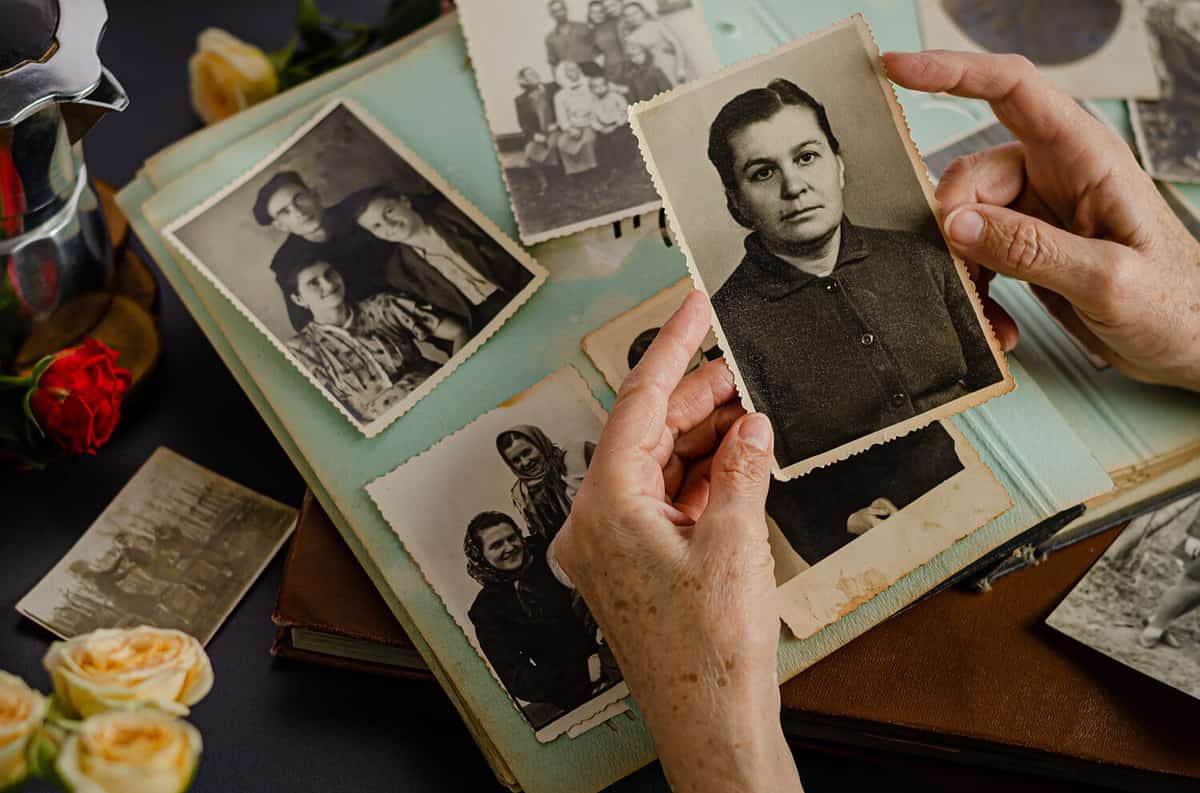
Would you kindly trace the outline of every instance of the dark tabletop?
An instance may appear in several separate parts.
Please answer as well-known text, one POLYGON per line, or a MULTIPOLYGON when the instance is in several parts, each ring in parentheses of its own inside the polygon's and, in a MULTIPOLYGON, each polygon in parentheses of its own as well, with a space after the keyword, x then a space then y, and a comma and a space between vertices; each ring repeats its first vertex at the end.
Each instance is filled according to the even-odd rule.
MULTIPOLYGON (((208 646, 217 677, 214 691, 192 711, 191 721, 202 731, 206 753, 193 789, 198 793, 256 791, 381 793, 388 791, 497 790, 498 785, 450 704, 434 684, 398 681, 275 660, 268 654, 274 630, 270 618, 281 575, 282 554, 267 569, 208 646)), ((52 637, 16 613, 14 604, 61 558, 156 447, 165 446, 240 483, 282 501, 299 505, 305 484, 175 295, 164 287, 161 312, 166 338, 164 363, 139 404, 133 405, 111 442, 97 456, 70 461, 39 473, 16 474, 0 471, 0 666, 46 691, 50 681, 39 663, 52 637)), ((95 176, 117 185, 127 182, 147 156, 199 127, 189 105, 186 65, 199 30, 216 25, 267 49, 284 45, 291 29, 296 0, 211 0, 201 3, 154 0, 109 0, 110 24, 101 49, 102 59, 128 90, 132 104, 124 114, 103 119, 86 140, 87 163, 95 176)), ((828 791, 988 790, 996 775, 894 760, 868 763, 806 753, 796 756, 809 793, 828 791)), ((369 22, 380 16, 388 0, 320 0, 322 10, 369 22)), ((663 791, 668 788, 655 765, 618 786, 621 791, 663 791)), ((1063 789, 1005 779, 1007 790, 1063 789)))

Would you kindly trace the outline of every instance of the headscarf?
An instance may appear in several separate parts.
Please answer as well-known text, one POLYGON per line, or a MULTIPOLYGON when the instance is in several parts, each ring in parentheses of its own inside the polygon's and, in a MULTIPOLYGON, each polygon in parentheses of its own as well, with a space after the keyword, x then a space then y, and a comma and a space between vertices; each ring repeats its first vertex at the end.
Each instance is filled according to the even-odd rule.
MULTIPOLYGON (((463 547, 467 562, 467 573, 483 586, 508 585, 514 584, 531 562, 532 555, 528 546, 527 538, 522 537, 526 547, 522 567, 513 571, 506 571, 498 569, 489 562, 484 554, 481 541, 470 524, 465 535, 463 547)), ((520 537, 521 536, 515 522, 503 513, 495 512, 493 513, 484 513, 495 520, 487 525, 511 525, 520 537)))
POLYGON ((537 525, 530 525, 531 530, 541 534, 543 527, 550 532, 556 531, 565 521, 571 509, 572 500, 567 491, 567 478, 566 451, 560 448, 538 427, 531 425, 519 425, 500 433, 496 440, 497 451, 518 479, 517 486, 522 497, 527 520, 537 525), (507 443, 513 435, 523 438, 540 452, 543 463, 539 470, 531 474, 522 474, 513 467, 505 452, 507 443))

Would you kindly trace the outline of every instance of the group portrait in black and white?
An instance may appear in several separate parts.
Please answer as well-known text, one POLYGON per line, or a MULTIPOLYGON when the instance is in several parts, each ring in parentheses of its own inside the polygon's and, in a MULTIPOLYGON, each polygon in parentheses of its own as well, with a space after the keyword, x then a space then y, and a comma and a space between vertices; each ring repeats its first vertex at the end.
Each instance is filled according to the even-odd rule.
POLYGON ((524 241, 530 243, 642 211, 657 205, 658 198, 643 165, 637 143, 628 126, 628 107, 709 72, 717 65, 698 10, 693 3, 656 0, 532 0, 500 5, 485 1, 459 4, 477 76, 524 241))
POLYGON ((551 739, 588 715, 619 700, 623 685, 611 651, 583 601, 547 556, 552 541, 565 524, 594 453, 603 417, 577 373, 562 370, 507 404, 482 416, 466 428, 367 487, 368 492, 400 532, 402 541, 420 564, 428 580, 540 738, 551 739), (449 475, 472 485, 456 499, 445 499, 438 485, 449 475))
MULTIPOLYGON (((823 92, 820 40, 810 54, 797 48, 710 84, 702 84, 639 113, 636 120, 691 260, 710 296, 726 350, 752 404, 770 416, 776 433, 776 459, 784 474, 811 471, 810 460, 832 461, 862 447, 863 440, 900 425, 911 430, 1008 389, 1001 357, 973 295, 964 267, 953 259, 939 233, 935 219, 878 78, 860 45, 858 59, 850 59, 838 93, 823 92), (707 171, 694 164, 697 146, 681 144, 678 132, 702 119, 707 132, 707 171)), ((857 35, 849 26, 827 39, 857 35)))
POLYGON ((382 139, 346 103, 330 107, 283 150, 217 202, 170 230, 183 247, 329 397, 366 431, 381 428, 407 408, 487 337, 540 284, 540 269, 517 247, 481 225, 479 215, 435 185, 437 180, 382 139), (340 168, 330 167, 333 152, 341 152, 340 168))

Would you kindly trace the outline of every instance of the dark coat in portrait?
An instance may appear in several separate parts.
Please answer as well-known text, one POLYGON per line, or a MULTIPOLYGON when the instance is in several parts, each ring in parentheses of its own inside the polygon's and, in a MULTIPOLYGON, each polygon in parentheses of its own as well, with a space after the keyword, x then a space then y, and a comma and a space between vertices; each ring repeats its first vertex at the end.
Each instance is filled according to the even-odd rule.
POLYGON ((948 251, 913 233, 854 226, 844 218, 836 267, 828 278, 806 274, 768 251, 757 232, 747 236, 745 259, 713 297, 713 305, 755 405, 770 416, 776 430, 776 459, 785 467, 940 406, 1003 379, 948 251))
POLYGON ((655 65, 647 53, 647 60, 641 64, 626 62, 616 82, 625 85, 629 88, 628 101, 632 104, 636 102, 647 101, 659 94, 671 90, 673 85, 662 69, 655 65))
POLYGON ((888 443, 874 447, 847 459, 787 482, 772 481, 767 500, 767 511, 795 551, 809 564, 815 564, 857 537, 847 529, 847 519, 855 512, 868 507, 876 498, 885 498, 901 510, 963 469, 955 451, 953 439, 940 424, 936 423, 888 443))
POLYGON ((577 609, 572 592, 557 581, 545 560, 545 545, 537 538, 528 538, 526 542, 527 562, 518 573, 506 574, 492 568, 480 557, 469 561, 470 574, 484 584, 468 612, 482 651, 510 693, 524 701, 552 703, 567 712, 590 699, 596 686, 589 677, 588 658, 599 651, 599 646, 585 619, 577 609))
POLYGON ((533 279, 533 275, 510 254, 448 201, 438 197, 430 206, 414 200, 414 207, 427 225, 435 231, 458 255, 481 275, 500 289, 479 306, 471 303, 455 285, 430 264, 423 251, 401 243, 389 243, 390 251, 384 258, 361 262, 360 266, 385 265, 381 270, 388 288, 404 291, 437 308, 459 317, 467 323, 471 332, 477 332, 489 322, 533 279))
POLYGON ((585 23, 574 21, 569 21, 557 26, 546 35, 545 41, 548 63, 552 68, 563 62, 583 63, 594 60, 599 53, 592 28, 585 23))
POLYGON ((556 83, 543 83, 537 88, 524 91, 515 98, 515 107, 518 124, 527 142, 537 133, 548 137, 556 123, 554 104, 554 96, 558 87, 556 83))

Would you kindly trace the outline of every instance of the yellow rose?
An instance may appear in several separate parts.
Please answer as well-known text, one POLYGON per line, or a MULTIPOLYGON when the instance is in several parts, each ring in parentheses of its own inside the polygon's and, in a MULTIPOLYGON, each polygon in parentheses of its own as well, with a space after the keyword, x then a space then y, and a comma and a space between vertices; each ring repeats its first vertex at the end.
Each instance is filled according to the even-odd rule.
POLYGON ((181 715, 188 714, 188 707, 201 700, 213 686, 213 672, 209 658, 197 640, 184 632, 143 626, 129 629, 101 629, 69 640, 52 644, 43 661, 54 683, 56 702, 66 715, 84 717, 109 710, 123 710, 148 705, 181 715))
POLYGON ((68 736, 57 758, 55 768, 66 789, 72 793, 183 793, 188 787, 194 775, 202 748, 201 736, 194 727, 175 717, 155 710, 104 713, 85 720, 78 731, 68 736))
POLYGON ((0 670, 0 790, 4 790, 21 782, 28 776, 29 770, 26 755, 26 749, 31 737, 44 719, 47 707, 46 699, 15 675, 0 670))
POLYGON ((192 103, 196 112, 206 124, 211 124, 230 116, 245 108, 269 98, 278 92, 278 80, 274 67, 262 51, 219 28, 209 28, 198 34, 197 51, 189 60, 189 69, 192 103))

